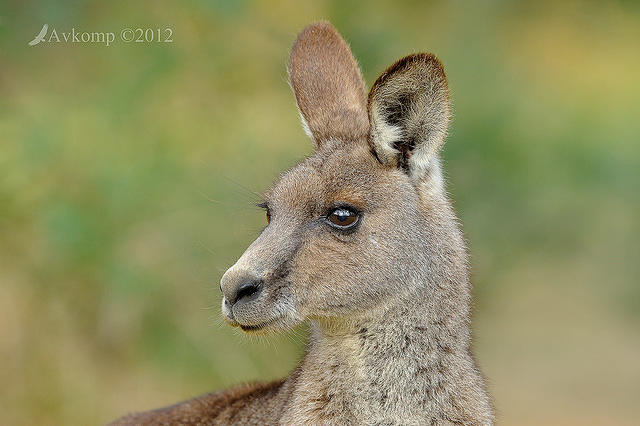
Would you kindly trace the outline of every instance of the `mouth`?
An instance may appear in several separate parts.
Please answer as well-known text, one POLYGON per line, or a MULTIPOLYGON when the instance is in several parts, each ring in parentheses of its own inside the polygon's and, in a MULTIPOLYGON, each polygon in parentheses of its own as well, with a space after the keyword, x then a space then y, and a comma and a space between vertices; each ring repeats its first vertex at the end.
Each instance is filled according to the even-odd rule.
POLYGON ((271 325, 283 319, 284 315, 279 315, 265 321, 253 324, 244 324, 240 321, 236 317, 233 312, 223 301, 223 306, 222 310, 223 314, 223 318, 227 324, 233 327, 237 327, 241 328, 244 332, 256 332, 266 328, 271 325))
POLYGON ((289 327, 294 319, 291 317, 290 312, 282 312, 281 310, 275 309, 274 316, 265 320, 260 322, 260 318, 256 318, 251 314, 244 312, 238 317, 223 299, 222 304, 222 317, 227 324, 232 327, 237 327, 247 333, 252 333, 267 332, 266 329, 279 327, 285 329, 289 327))
POLYGON ((282 317, 279 316, 258 324, 246 325, 238 323, 236 323, 236 326, 240 327, 243 331, 248 332, 254 332, 262 330, 268 327, 269 326, 274 324, 279 321, 282 317))

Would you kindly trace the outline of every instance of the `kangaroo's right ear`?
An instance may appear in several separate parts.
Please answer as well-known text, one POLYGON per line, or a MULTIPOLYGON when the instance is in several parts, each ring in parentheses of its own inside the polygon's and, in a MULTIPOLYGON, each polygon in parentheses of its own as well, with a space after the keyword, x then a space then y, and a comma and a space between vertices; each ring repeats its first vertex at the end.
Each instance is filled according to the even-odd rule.
POLYGON ((348 46, 332 25, 327 22, 318 22, 308 26, 300 33, 291 51, 288 71, 291 86, 294 92, 305 130, 318 148, 325 141, 331 139, 350 141, 367 138, 369 127, 365 86, 357 64, 348 46))
POLYGON ((450 117, 449 95, 447 82, 443 67, 439 60, 432 54, 421 53, 408 56, 398 61, 386 70, 375 82, 369 94, 368 107, 371 126, 370 143, 378 158, 382 163, 403 169, 414 179, 420 179, 430 167, 431 161, 444 142, 450 117))

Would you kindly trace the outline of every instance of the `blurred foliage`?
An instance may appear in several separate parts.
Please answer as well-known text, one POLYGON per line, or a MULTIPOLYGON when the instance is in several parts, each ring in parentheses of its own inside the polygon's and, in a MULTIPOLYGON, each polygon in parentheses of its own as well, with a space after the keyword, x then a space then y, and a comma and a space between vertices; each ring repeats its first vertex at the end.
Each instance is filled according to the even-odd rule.
POLYGON ((470 244, 476 296, 476 354, 490 380, 502 424, 638 424, 640 385, 640 190, 640 7, 632 1, 572 2, 355 2, 349 1, 297 2, 206 1, 163 2, 29 1, 4 0, 0 7, 0 380, 0 424, 102 424, 128 411, 155 407, 243 381, 271 379, 288 373, 302 353, 305 329, 265 339, 250 339, 224 325, 219 314, 218 278, 260 231, 265 218, 252 204, 278 173, 310 154, 312 148, 299 126, 295 104, 286 82, 285 63, 297 31, 316 19, 329 19, 350 43, 369 83, 397 58, 414 51, 434 51, 444 62, 449 78, 455 115, 444 156, 451 192, 470 244), (125 28, 173 28, 173 44, 142 43, 26 45, 46 22, 59 31, 119 31, 125 28))

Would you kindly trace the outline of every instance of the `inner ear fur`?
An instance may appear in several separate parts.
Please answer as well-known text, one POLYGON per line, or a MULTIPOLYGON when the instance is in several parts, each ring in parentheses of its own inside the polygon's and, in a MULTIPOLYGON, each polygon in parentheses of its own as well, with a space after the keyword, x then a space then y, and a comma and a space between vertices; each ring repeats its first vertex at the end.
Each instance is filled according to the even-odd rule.
POLYGON ((368 96, 368 110, 370 125, 369 142, 382 163, 402 168, 412 177, 420 177, 427 171, 430 162, 444 143, 450 119, 449 91, 443 66, 433 54, 421 53, 407 56, 401 59, 388 68, 375 82, 368 96))
POLYGON ((365 139, 369 132, 369 125, 365 85, 358 67, 347 44, 329 22, 318 22, 308 26, 300 33, 291 51, 288 69, 290 83, 294 92, 305 130, 318 148, 323 141, 332 139, 345 140, 365 139))

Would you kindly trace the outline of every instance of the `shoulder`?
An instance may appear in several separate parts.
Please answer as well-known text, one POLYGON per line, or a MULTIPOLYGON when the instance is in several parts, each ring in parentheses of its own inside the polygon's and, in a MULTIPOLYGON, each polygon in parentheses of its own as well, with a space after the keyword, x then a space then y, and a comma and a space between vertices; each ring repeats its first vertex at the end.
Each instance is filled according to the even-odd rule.
POLYGON ((115 421, 111 425, 163 425, 176 424, 187 425, 230 424, 238 423, 247 424, 261 424, 266 420, 273 417, 274 411, 278 404, 273 404, 273 400, 279 391, 284 381, 276 381, 268 383, 257 383, 238 386, 227 390, 205 394, 173 405, 146 412, 129 414, 115 421))

